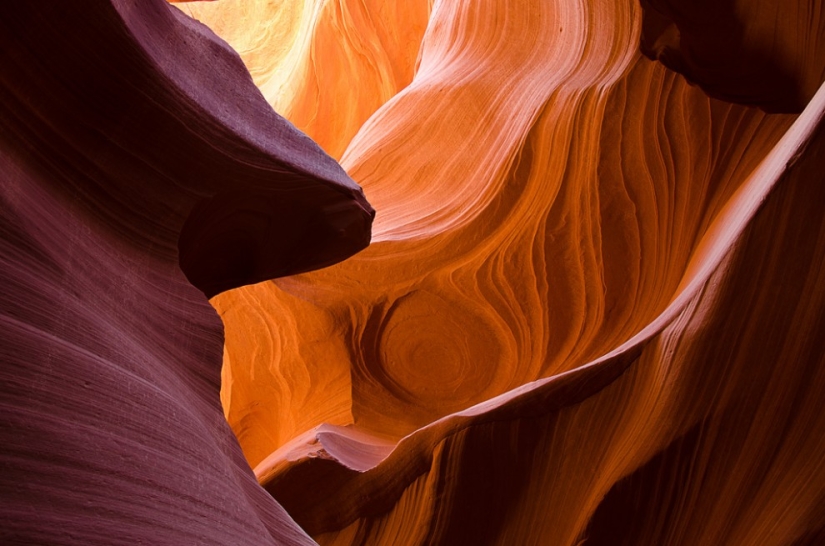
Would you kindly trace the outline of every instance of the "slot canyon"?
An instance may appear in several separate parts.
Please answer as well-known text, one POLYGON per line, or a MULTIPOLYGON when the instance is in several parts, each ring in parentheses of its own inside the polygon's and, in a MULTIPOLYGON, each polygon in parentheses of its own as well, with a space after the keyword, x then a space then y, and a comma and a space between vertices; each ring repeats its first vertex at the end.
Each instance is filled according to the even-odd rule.
POLYGON ((825 5, 821 0, 227 0, 180 2, 159 0, 4 0, 0 13, 0 545, 641 546, 823 546, 825 539, 825 5))

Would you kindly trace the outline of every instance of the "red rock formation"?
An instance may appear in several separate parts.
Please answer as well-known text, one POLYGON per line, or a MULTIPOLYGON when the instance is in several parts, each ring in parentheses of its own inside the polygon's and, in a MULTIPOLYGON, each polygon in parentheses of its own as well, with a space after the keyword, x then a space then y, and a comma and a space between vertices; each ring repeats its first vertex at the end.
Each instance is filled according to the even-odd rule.
MULTIPOLYGON (((793 322, 820 323, 820 280, 800 280, 817 274, 821 213, 815 132, 823 109, 818 99, 799 120, 709 98, 703 93, 769 110, 800 111, 823 80, 823 15, 818 11, 786 21, 765 16, 770 9, 723 2, 682 4, 617 2, 446 2, 434 4, 412 82, 377 110, 350 142, 341 161, 378 210, 371 248, 334 268, 227 293, 213 299, 228 328, 223 397, 228 418, 261 482, 321 544, 575 544, 581 541, 609 544, 784 544, 817 536, 825 481, 814 453, 825 437, 814 397, 823 353, 816 338, 793 322), (644 50, 702 87, 636 54, 640 39, 644 50), (794 264, 797 281, 789 283, 783 263, 794 264)), ((310 66, 318 81, 340 69, 319 38, 311 35, 294 46, 317 52, 310 66)), ((207 21, 232 13, 216 4, 191 12, 207 21)), ((336 26, 343 49, 359 27, 352 22, 336 26)), ((325 4, 330 13, 355 9, 344 0, 325 4)), ((329 104, 362 104, 358 91, 329 104)), ((368 20, 390 25, 375 9, 368 20)), ((315 11, 317 28, 329 16, 315 11)))
POLYGON ((236 54, 208 30, 161 1, 138 3, 100 0, 69 5, 57 2, 10 2, 0 6, 0 319, 2 326, 0 384, 0 544, 312 544, 310 539, 256 482, 219 407, 219 384, 223 337, 221 322, 204 295, 279 275, 327 265, 367 245, 372 212, 357 186, 317 146, 272 112, 254 86, 236 54))
POLYGON ((228 48, 175 9, 156 4, 92 3, 87 11, 53 6, 36 10, 42 33, 61 37, 63 48, 32 31, 35 8, 5 8, 2 51, 3 259, 3 440, 5 540, 65 543, 311 543, 304 531, 321 544, 816 545, 825 542, 825 336, 825 128, 824 14, 818 3, 677 2, 673 0, 404 2, 322 1, 187 4, 180 9, 215 27, 240 53, 265 98, 341 163, 378 210, 371 247, 333 267, 223 292, 229 288, 328 265, 366 245, 371 209, 344 171, 268 108, 228 48), (221 396, 226 417, 267 496, 255 483, 217 407, 220 324, 188 280, 211 297, 226 327, 221 396))
POLYGON ((400 3, 380 0, 350 1, 251 2, 246 0, 222 0, 214 3, 195 3, 181 6, 182 10, 210 26, 241 53, 256 83, 273 107, 321 145, 324 150, 337 159, 341 157, 349 142, 375 110, 409 84, 412 79, 421 39, 428 22, 431 0, 411 0, 400 3))

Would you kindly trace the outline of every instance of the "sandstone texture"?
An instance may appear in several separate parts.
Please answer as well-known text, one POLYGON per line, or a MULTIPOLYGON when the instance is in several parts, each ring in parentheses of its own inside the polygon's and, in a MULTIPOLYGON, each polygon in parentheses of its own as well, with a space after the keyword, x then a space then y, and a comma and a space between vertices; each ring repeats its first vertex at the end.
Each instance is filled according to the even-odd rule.
POLYGON ((819 1, 669 0, 225 0, 168 4, 161 1, 91 0, 79 4, 10 2, 0 9, 0 320, 3 324, 0 376, 0 544, 33 544, 611 545, 825 545, 825 23, 825 7, 819 1))

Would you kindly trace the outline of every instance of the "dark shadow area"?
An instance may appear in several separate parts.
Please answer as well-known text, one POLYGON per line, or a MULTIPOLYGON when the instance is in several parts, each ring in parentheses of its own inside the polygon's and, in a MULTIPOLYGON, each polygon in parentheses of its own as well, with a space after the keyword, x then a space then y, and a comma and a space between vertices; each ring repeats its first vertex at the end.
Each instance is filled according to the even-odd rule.
MULTIPOLYGON (((814 93, 805 90, 806 74, 794 73, 793 68, 784 64, 778 47, 770 43, 755 43, 747 32, 756 22, 742 20, 734 0, 696 0, 691 2, 678 3, 671 0, 640 0, 644 13, 640 48, 642 53, 653 60, 658 60, 671 69, 685 76, 690 82, 699 86, 711 97, 739 104, 758 107, 770 113, 797 113, 802 111, 814 93)), ((818 67, 808 67, 814 72, 818 67)))
POLYGON ((339 192, 315 186, 305 200, 293 195, 268 195, 241 190, 224 192, 196 204, 182 228, 179 241, 180 267, 190 282, 210 297, 226 290, 283 276, 309 271, 334 264, 365 248, 369 243, 370 227, 374 213, 363 209, 355 200, 344 203, 339 192))
MULTIPOLYGON (((672 516, 680 511, 689 484, 694 457, 699 442, 701 428, 698 424, 636 471, 613 486, 597 509, 590 521, 584 536, 587 546, 615 546, 645 544, 652 544, 651 538, 663 539, 667 536, 668 528, 672 516)), ((665 541, 660 544, 671 544, 665 541)))

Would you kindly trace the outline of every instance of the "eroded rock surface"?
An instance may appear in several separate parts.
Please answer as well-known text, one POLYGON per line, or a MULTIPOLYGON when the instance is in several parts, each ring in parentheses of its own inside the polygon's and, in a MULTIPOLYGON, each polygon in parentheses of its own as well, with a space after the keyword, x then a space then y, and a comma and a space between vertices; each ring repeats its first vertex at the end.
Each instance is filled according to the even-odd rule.
POLYGON ((5 2, 0 9, 0 236, 0 544, 310 544, 314 543, 256 482, 222 413, 219 398, 224 329, 207 296, 239 285, 330 264, 368 244, 372 211, 360 191, 336 163, 274 112, 258 93, 237 55, 207 29, 163 2, 90 1, 72 5, 56 2, 5 2))
POLYGON ((16 3, 0 8, 0 168, 2 184, 2 299, 2 540, 9 543, 418 544, 818 545, 825 541, 825 345, 825 130, 824 12, 818 2, 577 0, 325 1, 165 3, 100 1, 81 5, 16 3), (208 24, 238 50, 252 77, 231 50, 186 13, 208 24), (372 210, 356 182, 377 211, 371 247, 339 264, 369 242, 372 210))
MULTIPOLYGON (((333 98, 334 85, 294 96, 267 97, 286 112, 311 104, 317 119, 290 118, 338 155, 378 211, 372 246, 333 268, 233 291, 212 299, 228 327, 223 397, 226 413, 262 483, 321 544, 755 544, 816 543, 825 478, 815 454, 825 439, 815 392, 821 386, 823 351, 815 331, 821 323, 822 183, 821 114, 823 12, 816 5, 730 2, 423 2, 430 20, 419 40, 410 32, 404 51, 419 51, 410 81, 388 100, 369 89, 379 74, 406 73, 408 65, 388 47, 383 64, 346 61, 355 36, 381 48, 364 28, 393 28, 398 18, 369 4, 343 1, 293 4, 314 14, 310 28, 337 30, 333 49, 329 32, 300 34, 280 61, 308 51, 283 81, 269 71, 262 89, 294 88, 330 78, 340 85, 342 62, 366 85, 333 98), (318 125, 338 119, 329 107, 351 112, 381 103, 353 137, 342 129, 332 141, 318 125), (368 11, 369 27, 348 13, 368 11)), ((189 12, 208 22, 231 16, 233 7, 217 4, 194 6, 189 12)), ((242 51, 254 74, 263 61, 242 51)))

